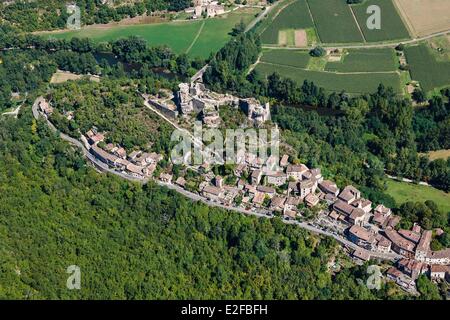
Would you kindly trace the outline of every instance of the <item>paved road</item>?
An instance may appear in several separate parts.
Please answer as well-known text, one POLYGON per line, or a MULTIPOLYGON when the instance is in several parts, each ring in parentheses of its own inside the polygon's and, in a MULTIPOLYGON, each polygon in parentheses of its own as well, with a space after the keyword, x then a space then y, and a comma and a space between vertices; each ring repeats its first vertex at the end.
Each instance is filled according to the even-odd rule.
MULTIPOLYGON (((350 241, 340 236, 318 228, 307 223, 293 220, 283 220, 284 223, 297 225, 302 228, 314 233, 332 237, 340 243, 353 250, 358 249, 364 251, 374 258, 394 261, 402 258, 403 257, 395 253, 383 253, 370 251, 362 248, 350 241)), ((159 185, 163 186, 176 191, 189 198, 194 201, 200 201, 208 205, 208 206, 217 207, 242 213, 248 215, 252 215, 261 218, 272 218, 275 216, 266 214, 268 211, 253 211, 238 207, 229 207, 217 202, 208 200, 197 194, 188 191, 174 184, 157 181, 159 185)))
POLYGON ((16 119, 17 117, 19 112, 21 107, 22 107, 22 104, 18 106, 15 110, 7 112, 2 113, 2 115, 11 115, 15 117, 16 119))
MULTIPOLYGON (((399 43, 408 44, 412 44, 429 39, 436 37, 445 35, 450 34, 450 30, 440 32, 431 34, 423 37, 402 41, 391 42, 385 43, 367 44, 351 45, 342 44, 330 45, 324 44, 321 46, 325 49, 332 49, 336 48, 345 49, 352 49, 375 48, 392 48, 396 47, 399 43)), ((312 48, 310 46, 296 47, 285 47, 264 45, 261 47, 268 49, 284 49, 291 50, 308 49, 312 48)))
POLYGON ((257 18, 251 21, 247 26, 245 30, 245 32, 248 32, 250 30, 259 22, 266 16, 268 15, 271 10, 275 7, 275 4, 270 5, 272 6, 265 7, 265 10, 259 14, 257 18))
MULTIPOLYGON (((79 148, 80 148, 83 154, 94 166, 98 171, 103 172, 107 172, 115 175, 130 181, 144 183, 148 182, 148 178, 137 178, 110 168, 108 165, 100 161, 92 154, 89 151, 82 142, 67 135, 61 132, 47 119, 43 117, 46 120, 47 124, 52 131, 59 134, 62 139, 79 148)), ((43 96, 37 98, 33 104, 32 108, 32 112, 35 119, 38 119, 41 115, 38 110, 39 103, 43 100, 43 96)))
MULTIPOLYGON (((271 218, 275 217, 268 210, 260 209, 253 211, 238 207, 234 207, 226 206, 220 203, 206 199, 198 194, 188 191, 176 185, 156 180, 157 184, 178 192, 192 200, 196 201, 200 201, 210 206, 238 212, 243 214, 256 216, 260 218, 271 218)), ((331 233, 325 230, 320 229, 307 223, 291 220, 283 220, 284 223, 297 225, 302 228, 314 233, 332 237, 342 244, 352 249, 360 249, 367 252, 373 257, 385 260, 395 260, 402 257, 393 253, 387 254, 379 253, 366 250, 362 248, 342 237, 331 233)), ((105 164, 94 157, 85 147, 81 142, 60 132, 59 133, 60 137, 64 140, 80 148, 87 159, 91 161, 98 170, 102 172, 108 172, 133 182, 147 183, 149 179, 140 179, 114 170, 110 168, 105 164)), ((43 97, 38 97, 35 101, 32 107, 33 116, 37 119, 41 116, 38 110, 39 102, 43 100, 43 97)), ((46 119, 48 125, 53 132, 59 132, 50 121, 46 119)))
MULTIPOLYGON (((163 119, 176 129, 180 131, 185 133, 191 140, 192 142, 200 151, 203 157, 203 159, 207 159, 211 156, 204 150, 206 150, 206 146, 204 145, 203 141, 200 140, 187 130, 181 127, 166 116, 161 112, 155 108, 149 103, 148 102, 145 96, 141 94, 141 95, 144 100, 144 105, 163 119)), ((217 160, 219 159, 223 159, 223 155, 219 154, 216 152, 213 153, 217 160)))

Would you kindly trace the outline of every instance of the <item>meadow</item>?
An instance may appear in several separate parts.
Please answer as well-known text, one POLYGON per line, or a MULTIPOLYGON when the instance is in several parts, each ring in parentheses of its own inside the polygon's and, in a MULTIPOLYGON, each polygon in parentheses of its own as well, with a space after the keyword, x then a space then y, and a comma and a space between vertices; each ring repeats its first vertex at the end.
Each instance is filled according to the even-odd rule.
POLYGON ((393 87, 395 92, 401 94, 400 81, 399 75, 395 73, 371 73, 349 74, 339 74, 332 72, 327 72, 306 70, 289 66, 278 65, 261 62, 257 65, 256 70, 266 76, 276 72, 283 76, 295 80, 297 83, 301 83, 305 80, 313 81, 317 85, 324 88, 327 92, 340 91, 344 90, 348 93, 353 94, 358 94, 375 92, 379 84, 382 83, 386 86, 390 86, 393 87))
POLYGON ((424 44, 406 47, 405 50, 407 61, 410 67, 411 78, 414 80, 419 81, 420 85, 425 92, 429 92, 435 89, 450 86, 450 61, 437 61, 431 50, 432 50, 428 45, 424 44))
POLYGON ((398 205, 400 205, 405 202, 411 201, 416 202, 424 202, 427 200, 431 200, 435 202, 441 210, 444 210, 444 212, 450 212, 450 194, 432 187, 424 186, 410 183, 388 180, 387 183, 387 189, 386 193, 390 195, 394 198, 398 205))
POLYGON ((281 12, 275 16, 269 17, 266 19, 273 19, 261 33, 261 42, 265 44, 278 44, 279 35, 279 31, 286 30, 306 29, 311 28, 314 26, 305 0, 295 0, 286 6, 281 12))
POLYGON ((310 8, 319 37, 321 42, 326 43, 342 43, 363 42, 363 38, 349 7, 344 0, 307 0, 310 8))
POLYGON ((400 39, 406 39, 410 38, 410 35, 392 1, 393 0, 367 0, 361 4, 351 6, 352 9, 357 19, 359 25, 367 42, 376 42, 400 39), (381 9, 381 30, 371 30, 367 28, 367 20, 369 16, 366 12, 367 8, 371 5, 378 5, 381 9))
POLYGON ((307 51, 290 50, 276 49, 264 51, 261 60, 263 62, 276 64, 300 68, 306 68, 311 58, 311 57, 307 51))
POLYGON ((394 49, 387 48, 376 49, 372 48, 370 49, 353 49, 344 54, 343 59, 339 62, 327 62, 325 69, 326 71, 345 72, 388 72, 397 70, 397 66, 394 49))
POLYGON ((177 21, 162 23, 133 25, 111 26, 106 27, 102 26, 90 26, 74 31, 54 32, 44 33, 43 35, 48 37, 69 39, 73 37, 87 37, 91 38, 96 42, 110 41, 131 36, 138 36, 144 38, 151 46, 166 45, 173 49, 177 53, 182 53, 187 51, 191 57, 197 57, 207 58, 210 54, 215 52, 223 46, 230 38, 230 32, 234 26, 242 20, 245 23, 250 22, 255 16, 259 9, 253 8, 241 9, 225 15, 205 20, 181 21, 177 21))

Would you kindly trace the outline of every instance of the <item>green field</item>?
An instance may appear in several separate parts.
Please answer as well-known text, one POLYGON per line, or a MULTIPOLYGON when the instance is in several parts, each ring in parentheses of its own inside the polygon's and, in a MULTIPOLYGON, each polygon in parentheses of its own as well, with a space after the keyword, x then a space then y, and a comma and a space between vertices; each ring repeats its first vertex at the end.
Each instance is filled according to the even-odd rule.
POLYGON ((307 0, 317 29, 320 40, 324 43, 340 43, 363 42, 363 37, 352 14, 349 6, 347 5, 345 0, 307 0))
POLYGON ((420 82, 420 85, 425 92, 429 92, 437 88, 450 86, 450 61, 443 62, 441 61, 437 61, 431 50, 432 50, 429 46, 425 44, 407 47, 406 46, 405 52, 408 63, 410 67, 411 78, 420 82))
POLYGON ((388 72, 397 70, 396 58, 394 49, 388 48, 384 48, 380 49, 356 49, 350 50, 345 54, 340 62, 328 62, 325 68, 326 71, 345 72, 388 72))
POLYGON ((379 84, 382 83, 386 86, 390 86, 394 88, 394 91, 400 94, 402 93, 400 86, 400 78, 398 74, 394 73, 372 73, 350 74, 338 74, 331 72, 326 72, 306 70, 298 68, 276 64, 270 64, 262 62, 257 65, 256 70, 266 76, 276 72, 285 77, 291 78, 300 84, 305 80, 313 81, 317 85, 324 88, 328 92, 345 90, 347 92, 351 94, 371 93, 376 91, 379 84))
POLYGON ((405 39, 410 38, 409 34, 394 5, 391 0, 367 0, 361 4, 351 6, 358 21, 358 23, 367 42, 374 42, 399 39, 405 39), (381 9, 381 30, 371 30, 367 28, 367 20, 370 15, 365 12, 370 5, 378 5, 381 9))
POLYGON ((246 8, 218 17, 205 20, 187 21, 176 21, 164 23, 123 26, 99 27, 87 27, 80 30, 63 32, 45 33, 44 35, 48 37, 69 39, 73 37, 87 37, 91 38, 96 42, 109 41, 131 36, 139 36, 146 40, 150 45, 166 45, 170 47, 177 53, 182 53, 192 46, 189 52, 189 56, 207 58, 212 53, 220 49, 230 38, 229 33, 236 24, 242 20, 246 23, 250 22, 255 16, 259 9, 251 8, 246 8))
POLYGON ((412 201, 416 202, 417 201, 423 202, 427 200, 431 200, 435 202, 441 210, 443 210, 446 212, 450 212, 450 194, 444 192, 435 188, 408 183, 390 180, 386 182, 388 187, 386 193, 392 196, 396 201, 398 205, 400 205, 405 202, 412 201))
MULTIPOLYGON (((291 30, 300 29, 305 29, 313 27, 313 23, 306 4, 306 0, 295 0, 280 12, 268 26, 264 30, 261 35, 261 42, 265 44, 278 44, 278 35, 279 31, 293 29, 291 30)), ((274 17, 268 17, 269 20, 274 17)))
POLYGON ((311 57, 307 51, 275 49, 273 50, 264 51, 263 55, 261 59, 262 62, 271 63, 287 66, 290 66, 300 68, 306 68, 311 58, 311 57))

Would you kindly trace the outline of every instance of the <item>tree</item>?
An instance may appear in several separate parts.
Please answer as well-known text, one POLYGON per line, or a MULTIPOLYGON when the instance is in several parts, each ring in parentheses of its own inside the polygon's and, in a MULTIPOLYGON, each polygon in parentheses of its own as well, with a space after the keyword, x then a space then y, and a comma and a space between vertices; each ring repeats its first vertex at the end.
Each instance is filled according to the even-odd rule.
POLYGON ((326 50, 323 48, 319 46, 315 47, 314 49, 310 50, 310 55, 314 57, 321 57, 325 55, 326 54, 326 50))

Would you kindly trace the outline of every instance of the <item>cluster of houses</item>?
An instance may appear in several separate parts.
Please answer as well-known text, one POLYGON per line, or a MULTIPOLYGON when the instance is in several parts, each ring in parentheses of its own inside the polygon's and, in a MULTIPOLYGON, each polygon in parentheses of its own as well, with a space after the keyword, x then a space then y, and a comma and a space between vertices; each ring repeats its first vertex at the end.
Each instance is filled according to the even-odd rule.
POLYGON ((204 15, 209 18, 210 17, 214 17, 221 14, 225 13, 225 9, 223 5, 219 4, 219 2, 218 1, 206 0, 194 0, 193 2, 194 6, 185 9, 185 12, 188 13, 192 14, 192 18, 194 19, 198 19, 202 17, 204 15))
POLYGON ((204 124, 210 127, 216 127, 220 124, 219 107, 223 105, 228 105, 235 108, 239 108, 247 115, 248 119, 258 126, 270 119, 270 108, 269 103, 262 104, 253 98, 242 99, 229 94, 220 94, 209 90, 199 81, 194 81, 189 83, 179 83, 179 89, 176 94, 175 99, 180 111, 183 116, 196 115, 200 115, 204 124))
POLYGON ((205 181, 199 185, 199 193, 207 199, 219 202, 227 206, 236 205, 250 210, 263 208, 271 212, 278 212, 288 219, 295 219, 302 216, 303 209, 319 206, 321 214, 325 214, 328 220, 342 226, 348 239, 361 248, 353 251, 353 257, 358 261, 368 261, 371 257, 370 252, 389 253, 395 252, 404 258, 388 271, 387 276, 406 289, 415 288, 415 281, 420 274, 426 274, 433 280, 450 280, 450 249, 431 251, 432 230, 424 230, 416 223, 411 230, 395 228, 400 221, 400 217, 392 213, 391 209, 380 204, 373 208, 371 201, 362 197, 358 189, 350 185, 340 190, 334 182, 323 179, 320 168, 309 169, 305 164, 289 164, 287 155, 282 156, 277 169, 273 170, 273 159, 269 158, 266 162, 250 154, 246 154, 245 160, 235 166, 234 173, 236 180, 235 185, 226 185, 223 177, 214 175, 207 167, 203 166, 205 181))
MULTIPOLYGON (((347 230, 347 235, 350 240, 362 248, 372 251, 385 253, 394 252, 403 257, 396 266, 389 269, 386 276, 395 281, 406 290, 415 288, 415 281, 420 274, 427 274, 432 280, 445 280, 450 281, 450 248, 437 251, 432 251, 430 247, 432 236, 432 230, 422 230, 420 225, 414 224, 411 230, 401 229, 396 230, 395 226, 400 222, 400 217, 393 214, 390 208, 378 204, 372 212, 371 202, 360 197, 360 191, 348 185, 338 196, 337 200, 332 206, 333 210, 329 214, 330 218, 343 221, 350 226, 347 230)), ((367 262, 371 257, 367 251, 356 250, 353 254, 355 258, 367 262)))
POLYGON ((153 152, 151 153, 143 152, 140 150, 133 151, 128 154, 124 148, 112 143, 104 144, 105 134, 97 131, 97 128, 93 128, 81 137, 82 141, 89 146, 89 152, 94 155, 97 159, 118 171, 124 172, 136 178, 145 178, 151 176, 155 170, 158 162, 163 159, 162 155, 153 152), (102 142, 102 146, 98 145, 102 142))
MULTIPOLYGON (((323 179, 320 168, 309 168, 304 164, 290 164, 288 155, 283 155, 281 159, 272 155, 265 160, 251 153, 246 152, 238 154, 232 177, 222 177, 214 174, 208 164, 198 166, 197 170, 202 174, 202 181, 199 186, 198 193, 205 198, 229 206, 243 207, 247 210, 258 210, 283 215, 285 219, 297 219, 305 213, 305 208, 314 208, 333 225, 341 227, 346 237, 360 248, 353 251, 352 256, 359 261, 368 261, 371 257, 370 252, 387 253, 395 252, 403 258, 393 267, 388 270, 387 277, 393 280, 407 290, 415 287, 415 281, 420 274, 426 274, 435 281, 450 280, 450 249, 431 251, 432 230, 423 230, 417 223, 409 230, 396 228, 400 221, 400 217, 392 213, 391 209, 379 204, 374 209, 371 201, 361 196, 361 192, 353 186, 349 185, 340 190, 335 182, 323 179)), ((178 110, 184 115, 202 115, 203 122, 210 126, 217 126, 220 122, 218 111, 219 105, 230 105, 243 110, 254 124, 258 125, 270 119, 270 109, 268 104, 262 106, 256 99, 242 99, 226 94, 218 94, 207 90, 201 82, 181 83, 175 95, 147 96, 152 105, 172 116, 178 116, 178 110), (168 100, 173 101, 177 104, 168 106, 168 100)), ((104 143, 105 135, 93 128, 81 137, 87 148, 97 159, 118 170, 138 178, 152 177, 158 163, 162 158, 160 154, 134 151, 128 155, 124 148, 117 145, 104 143)), ((47 116, 53 112, 52 108, 44 99, 39 105, 42 113, 47 116)), ((164 171, 159 177, 160 182, 172 183, 173 175, 164 171)), ((187 180, 179 176, 174 183, 184 188, 187 180)))

